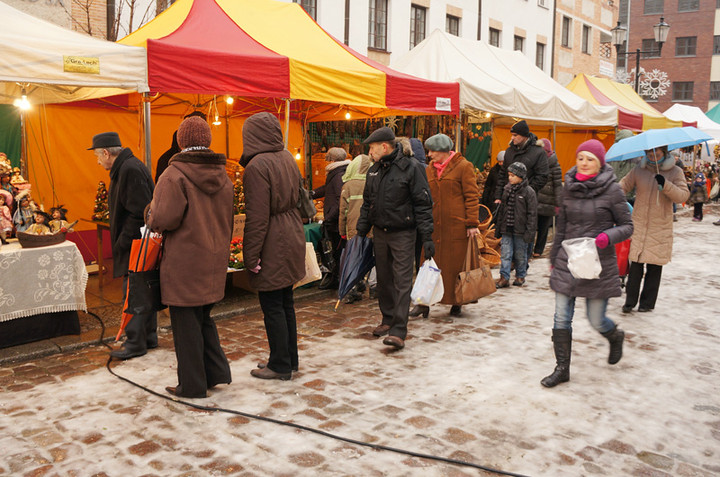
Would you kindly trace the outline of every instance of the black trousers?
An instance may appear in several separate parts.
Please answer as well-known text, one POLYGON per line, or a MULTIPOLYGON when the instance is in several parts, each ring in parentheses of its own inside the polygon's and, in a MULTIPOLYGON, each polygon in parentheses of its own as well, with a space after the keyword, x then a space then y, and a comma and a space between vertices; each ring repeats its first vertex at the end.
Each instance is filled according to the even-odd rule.
POLYGON ((177 364, 178 385, 175 392, 180 396, 187 397, 205 397, 207 389, 219 384, 231 382, 231 373, 228 361, 221 347, 217 330, 214 320, 210 316, 210 312, 214 304, 190 307, 169 306, 177 364))
MULTIPOLYGON (((140 315, 134 315, 128 323, 125 328, 126 339, 123 345, 125 349, 134 352, 138 351, 140 352, 145 351, 149 348, 154 348, 158 346, 157 327, 157 312, 140 315)), ((127 295, 127 287, 128 275, 123 276, 123 304, 127 295)))
POLYGON ((703 218, 703 203, 701 202, 699 203, 695 203, 694 206, 694 212, 693 217, 702 220, 703 218))
POLYGON ((338 222, 323 222, 323 233, 330 241, 332 248, 332 255, 334 262, 332 268, 326 263, 326 267, 330 269, 330 273, 333 275, 333 279, 338 279, 339 275, 339 268, 341 255, 345 244, 340 235, 338 222))
POLYGON ((413 277, 413 269, 416 234, 416 228, 394 232, 386 232, 376 227, 374 231, 374 248, 376 260, 377 282, 377 294, 380 310, 382 314, 382 324, 390 326, 389 334, 405 340, 407 333, 407 325, 413 277))
POLYGON ((650 309, 654 309, 657 299, 662 272, 662 266, 635 262, 631 262, 630 264, 626 286, 626 297, 625 306, 634 307, 638 302, 638 294, 639 296, 639 306, 650 309), (642 288, 642 293, 640 293, 640 287, 644 277, 644 282, 642 288))
POLYGON ((539 215, 537 217, 537 234, 535 243, 534 248, 534 253, 538 254, 542 254, 545 248, 547 241, 548 232, 551 224, 552 224, 553 216, 539 215))
POLYGON ((297 327, 292 286, 278 290, 257 292, 263 313, 266 332, 270 350, 270 356, 266 366, 273 371, 284 374, 291 373, 293 367, 298 367, 297 327))

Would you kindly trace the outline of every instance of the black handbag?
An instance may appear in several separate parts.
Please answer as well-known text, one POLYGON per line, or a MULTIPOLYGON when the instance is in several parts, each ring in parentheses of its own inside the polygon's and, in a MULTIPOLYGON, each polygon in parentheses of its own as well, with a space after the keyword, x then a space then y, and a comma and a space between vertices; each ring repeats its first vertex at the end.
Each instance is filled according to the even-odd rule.
POLYGON ((299 197, 297 205, 300 214, 303 219, 311 219, 317 214, 317 210, 315 206, 309 191, 304 187, 303 179, 301 177, 299 185, 299 197))
POLYGON ((128 283, 127 308, 123 311, 129 314, 136 315, 152 313, 166 308, 166 305, 162 304, 161 295, 159 266, 160 258, 158 258, 155 268, 148 270, 144 270, 147 256, 148 245, 150 239, 148 230, 147 229, 142 239, 140 252, 138 254, 135 269, 140 271, 128 271, 128 283), (142 266, 140 264, 140 256, 143 255, 142 266))

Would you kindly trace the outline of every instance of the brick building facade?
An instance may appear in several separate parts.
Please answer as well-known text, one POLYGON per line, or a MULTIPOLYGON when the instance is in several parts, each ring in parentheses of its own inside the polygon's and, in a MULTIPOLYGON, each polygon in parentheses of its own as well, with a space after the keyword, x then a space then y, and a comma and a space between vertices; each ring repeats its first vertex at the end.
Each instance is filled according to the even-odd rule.
MULTIPOLYGON (((655 99, 644 96, 657 110, 664 111, 676 103, 697 106, 706 112, 710 100, 711 78, 711 68, 713 55, 715 23, 717 0, 635 0, 630 2, 628 42, 628 51, 633 52, 638 48, 651 52, 641 54, 640 67, 649 73, 655 70, 666 73, 669 84, 666 88, 666 94, 655 99), (670 26, 669 34, 659 56, 657 52, 657 45, 654 40, 653 26, 659 23, 662 16, 670 26)), ((635 67, 636 55, 632 54, 627 58, 627 67, 630 71, 635 67)), ((652 86, 659 84, 656 79, 652 86)))

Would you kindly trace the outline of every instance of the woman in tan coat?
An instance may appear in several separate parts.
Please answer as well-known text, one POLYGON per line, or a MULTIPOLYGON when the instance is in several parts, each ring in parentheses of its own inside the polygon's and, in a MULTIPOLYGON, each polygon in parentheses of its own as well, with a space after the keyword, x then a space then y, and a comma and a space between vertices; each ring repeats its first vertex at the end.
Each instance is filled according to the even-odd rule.
MULTIPOLYGON (((450 315, 458 317, 461 313, 461 304, 456 299, 454 292, 456 278, 463 266, 469 238, 479 233, 479 194, 473 165, 458 153, 451 150, 453 146, 452 140, 444 134, 438 134, 427 139, 425 145, 431 160, 427 169, 427 175, 433 203, 433 221, 434 225, 433 240, 436 251, 434 258, 442 273, 444 295, 440 303, 452 305, 450 315)), ((429 313, 429 306, 416 306, 409 315, 427 317, 429 313)))
POLYGON ((685 202, 689 195, 683 172, 675 163, 674 158, 668 154, 667 147, 645 151, 646 155, 619 183, 626 194, 635 188, 636 194, 632 218, 634 226, 629 255, 630 265, 626 289, 626 301, 621 311, 629 313, 639 301, 638 312, 648 312, 654 309, 658 294, 663 265, 669 263, 671 259, 673 238, 673 217, 672 204, 685 202), (641 294, 640 287, 644 274, 644 281, 641 294))

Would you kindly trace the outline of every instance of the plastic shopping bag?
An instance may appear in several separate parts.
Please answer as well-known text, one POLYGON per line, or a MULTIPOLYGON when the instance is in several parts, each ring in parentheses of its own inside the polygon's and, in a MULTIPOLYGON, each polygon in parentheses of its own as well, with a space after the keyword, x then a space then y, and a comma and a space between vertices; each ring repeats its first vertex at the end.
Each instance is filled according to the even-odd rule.
POLYGON ((594 238, 584 237, 579 238, 564 240, 562 245, 568 256, 568 268, 574 278, 581 279, 595 279, 599 278, 602 268, 594 238))
POLYGON ((411 293, 411 300, 414 305, 422 305, 429 306, 439 302, 442 298, 444 294, 444 288, 440 270, 432 258, 425 261, 419 270, 413 287, 411 293))

